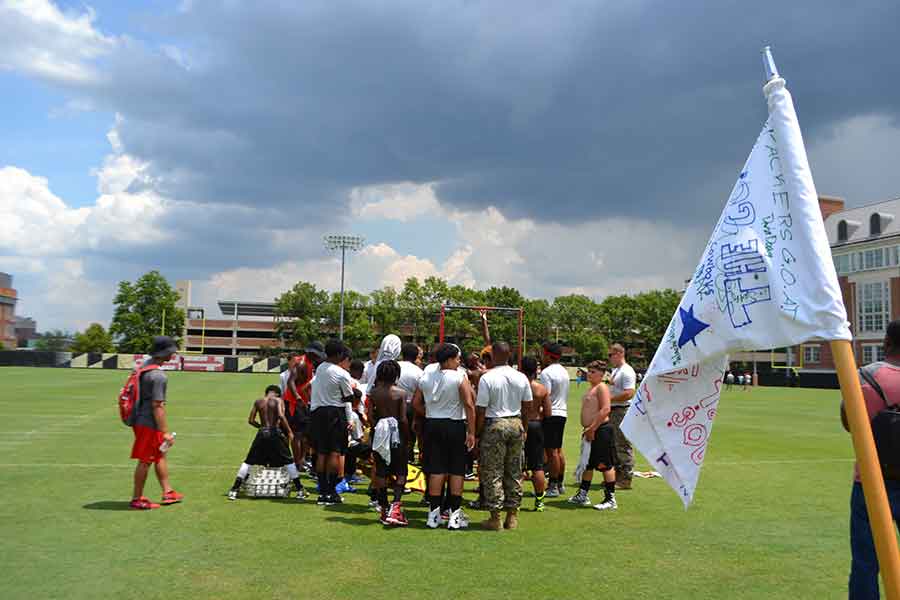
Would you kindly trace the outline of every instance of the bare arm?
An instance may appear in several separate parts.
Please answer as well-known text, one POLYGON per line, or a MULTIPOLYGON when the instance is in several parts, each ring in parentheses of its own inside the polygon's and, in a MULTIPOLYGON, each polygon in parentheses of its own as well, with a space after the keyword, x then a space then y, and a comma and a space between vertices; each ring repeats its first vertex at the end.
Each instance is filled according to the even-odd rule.
POLYGON ((475 426, 476 435, 479 439, 482 436, 484 425, 486 411, 486 407, 476 406, 476 428, 475 426))
POLYGON ((260 428, 261 426, 257 419, 259 414, 259 410, 258 401, 254 401, 252 406, 251 411, 248 417, 248 424, 256 428, 260 428))
POLYGON ((542 401, 542 407, 543 411, 542 416, 544 418, 549 418, 552 414, 552 402, 551 404, 549 393, 544 393, 542 401))
POLYGON ((617 395, 611 398, 611 403, 623 403, 631 400, 634 396, 636 392, 636 389, 628 389, 617 395))
POLYGON ((491 345, 491 341, 488 324, 487 311, 485 310, 480 311, 482 323, 482 332, 485 344, 486 345, 491 345))
POLYGON ((405 404, 405 398, 402 391, 394 396, 391 400, 397 403, 395 407, 399 415, 398 422, 400 431, 404 441, 408 442, 410 439, 409 431, 410 431, 405 404))
POLYGON ((459 389, 459 393, 463 401, 467 422, 467 431, 466 446, 468 450, 472 450, 475 444, 475 439, 476 421, 474 395, 467 378, 460 381, 459 389))
POLYGON ((286 418, 284 408, 284 404, 283 400, 279 398, 277 412, 278 410, 278 420, 283 431, 288 438, 289 439, 293 438, 293 433, 289 424, 286 418))
POLYGON ((168 428, 164 401, 158 400, 153 401, 153 415, 159 431, 163 432, 164 434, 168 434, 168 428))
POLYGON ((425 412, 424 397, 421 389, 417 389, 412 399, 414 411, 417 417, 424 418, 426 413, 425 412))
POLYGON ((849 422, 847 416, 845 407, 842 401, 840 408, 840 416, 842 425, 844 429, 848 432, 850 432, 849 422))

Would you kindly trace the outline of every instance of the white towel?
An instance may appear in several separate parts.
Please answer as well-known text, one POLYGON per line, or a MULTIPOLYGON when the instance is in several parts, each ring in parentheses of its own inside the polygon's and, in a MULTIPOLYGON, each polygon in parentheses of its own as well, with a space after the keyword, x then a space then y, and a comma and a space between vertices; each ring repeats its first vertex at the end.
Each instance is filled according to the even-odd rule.
POLYGON ((398 422, 394 417, 380 419, 377 424, 374 431, 372 446, 372 450, 380 455, 386 464, 390 466, 391 458, 391 449, 400 445, 398 422))
POLYGON ((581 452, 579 462, 575 472, 576 481, 581 481, 582 476, 587 466, 589 460, 591 449, 591 443, 582 437, 582 441, 581 452))

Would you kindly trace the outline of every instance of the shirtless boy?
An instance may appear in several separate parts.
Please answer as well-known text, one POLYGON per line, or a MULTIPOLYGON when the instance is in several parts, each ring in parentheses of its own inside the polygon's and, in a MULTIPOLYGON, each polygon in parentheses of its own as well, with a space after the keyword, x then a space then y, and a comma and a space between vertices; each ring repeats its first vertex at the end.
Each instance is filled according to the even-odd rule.
POLYGON ((372 484, 381 509, 381 522, 386 525, 405 526, 409 524, 402 508, 402 499, 407 477, 407 442, 409 438, 409 426, 406 407, 406 392, 396 385, 401 373, 400 365, 392 359, 381 363, 377 368, 374 383, 369 389, 368 420, 374 424, 373 439, 375 474, 372 484), (396 423, 399 444, 395 446, 391 443, 390 431, 393 425, 392 418, 396 423), (393 478, 393 501, 388 507, 387 496, 387 484, 393 478), (389 462, 386 461, 383 452, 388 454, 389 462), (386 446, 380 441, 386 438, 386 446))
POLYGON ((544 466, 544 440, 542 422, 545 417, 551 415, 551 405, 548 392, 545 386, 536 380, 538 363, 535 358, 529 356, 522 358, 522 370, 528 379, 532 390, 533 401, 522 405, 528 424, 525 446, 526 468, 532 472, 532 482, 534 490, 535 502, 534 511, 543 513, 546 485, 544 466))

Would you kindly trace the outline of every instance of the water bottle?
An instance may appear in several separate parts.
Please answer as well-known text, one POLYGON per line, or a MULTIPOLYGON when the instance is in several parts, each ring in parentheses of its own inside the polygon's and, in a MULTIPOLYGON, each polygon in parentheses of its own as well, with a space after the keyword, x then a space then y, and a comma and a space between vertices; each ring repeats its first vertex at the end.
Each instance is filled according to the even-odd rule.
MULTIPOLYGON (((171 446, 170 442, 168 440, 164 440, 162 444, 159 447, 160 452, 164 453, 165 454, 171 446)), ((174 432, 172 432, 172 438, 175 438, 177 434, 174 432)))

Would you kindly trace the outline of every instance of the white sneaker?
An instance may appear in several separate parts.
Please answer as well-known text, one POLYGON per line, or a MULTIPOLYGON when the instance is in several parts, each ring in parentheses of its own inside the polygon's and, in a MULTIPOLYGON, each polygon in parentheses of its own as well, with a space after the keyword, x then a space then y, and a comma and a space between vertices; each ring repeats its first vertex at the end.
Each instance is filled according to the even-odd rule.
POLYGON ((299 489, 301 490, 296 491, 295 498, 298 501, 304 500, 307 496, 307 493, 304 488, 299 489))
POLYGON ((598 504, 594 505, 594 508, 601 511, 613 510, 617 510, 617 503, 614 497, 610 498, 610 499, 598 504))
POLYGON ((469 526, 469 522, 468 518, 460 508, 451 513, 447 527, 450 530, 455 530, 464 529, 469 526))
POLYGON ((558 489, 559 495, 564 495, 566 492, 566 488, 564 484, 565 483, 560 482, 558 485, 558 489))
POLYGON ((238 490, 229 490, 227 496, 229 500, 236 500, 238 497, 238 490))
POLYGON ((560 493, 556 485, 553 485, 548 488, 545 493, 545 497, 550 498, 552 498, 559 497, 560 493))
POLYGON ((581 489, 579 489, 577 493, 573 496, 568 499, 568 502, 574 504, 582 506, 590 506, 591 502, 586 491, 581 489))
POLYGON ((429 511, 426 523, 426 527, 433 529, 438 528, 440 524, 440 507, 429 511))

